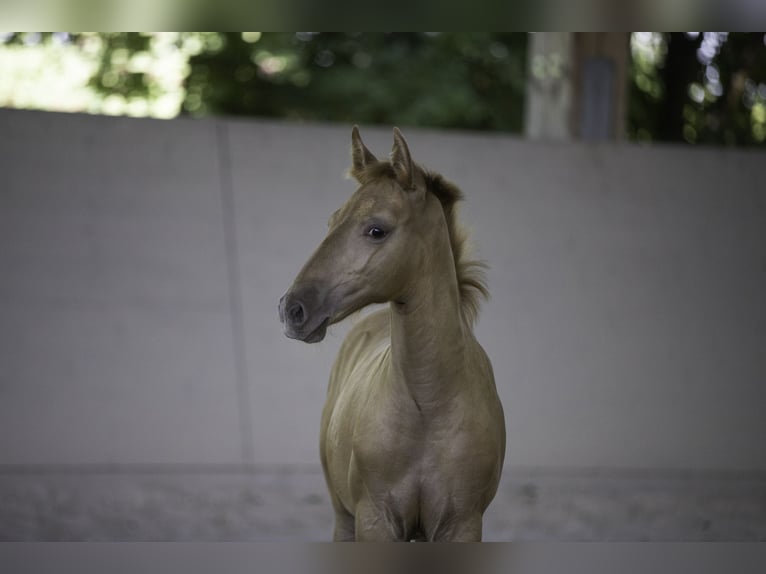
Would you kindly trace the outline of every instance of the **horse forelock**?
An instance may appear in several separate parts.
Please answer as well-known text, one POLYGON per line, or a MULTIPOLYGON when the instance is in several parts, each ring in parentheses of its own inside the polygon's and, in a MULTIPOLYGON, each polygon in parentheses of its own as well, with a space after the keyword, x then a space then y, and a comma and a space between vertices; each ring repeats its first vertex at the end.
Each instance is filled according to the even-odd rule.
MULTIPOLYGON (((439 200, 444 212, 451 244, 460 296, 461 310, 464 320, 470 325, 476 321, 482 300, 488 299, 489 294, 486 282, 486 263, 472 258, 469 237, 457 216, 456 203, 464 199, 462 191, 454 184, 446 180, 442 175, 417 166, 425 181, 426 189, 439 200)), ((365 185, 384 178, 397 178, 394 169, 388 161, 379 161, 358 172, 351 171, 351 175, 361 184, 365 185)))

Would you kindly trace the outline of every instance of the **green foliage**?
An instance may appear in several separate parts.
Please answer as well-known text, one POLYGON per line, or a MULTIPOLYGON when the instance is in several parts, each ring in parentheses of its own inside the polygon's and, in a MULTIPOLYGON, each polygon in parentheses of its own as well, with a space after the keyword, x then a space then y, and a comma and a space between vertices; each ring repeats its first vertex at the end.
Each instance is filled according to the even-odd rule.
POLYGON ((691 143, 696 144, 749 146, 766 144, 766 36, 762 33, 732 33, 706 32, 700 33, 648 34, 634 35, 631 79, 633 84, 628 109, 628 135, 633 139, 691 143))
POLYGON ((126 97, 147 97, 149 89, 149 82, 147 82, 144 74, 130 69, 129 64, 135 54, 140 54, 148 51, 150 38, 145 35, 134 33, 107 33, 100 35, 104 45, 100 67, 91 79, 91 86, 104 93, 117 93, 126 97))
POLYGON ((304 120, 413 125, 448 128, 520 131, 522 126, 526 52, 526 34, 453 33, 433 34, 268 33, 250 36, 234 33, 217 36, 221 42, 191 58, 184 110, 195 115, 208 113, 281 117, 304 120))
MULTIPOLYGON (((517 33, 246 33, 187 32, 179 33, 0 33, 0 43, 31 47, 45 43, 76 46, 96 64, 89 84, 109 106, 98 104, 91 111, 170 117, 179 112, 195 116, 215 114, 269 117, 298 120, 521 132, 522 128, 527 55, 527 34, 517 33)), ((766 141, 766 36, 762 33, 730 33, 707 32, 701 33, 633 33, 627 125, 629 139, 726 145, 764 145, 766 141)))

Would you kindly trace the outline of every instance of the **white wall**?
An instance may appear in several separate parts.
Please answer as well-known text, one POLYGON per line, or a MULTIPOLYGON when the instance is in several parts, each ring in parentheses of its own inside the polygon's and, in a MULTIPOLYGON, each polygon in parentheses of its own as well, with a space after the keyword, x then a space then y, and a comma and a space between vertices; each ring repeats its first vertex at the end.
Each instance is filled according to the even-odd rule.
MULTIPOLYGON (((0 110, 0 464, 53 463, 200 463, 317 464, 317 429, 330 365, 345 328, 336 328, 322 344, 310 346, 283 338, 276 310, 277 300, 325 232, 327 217, 354 189, 342 176, 348 162, 350 126, 301 125, 250 121, 134 120, 0 110)), ((504 136, 404 130, 415 159, 455 181, 467 194, 463 212, 482 257, 489 261, 492 299, 481 314, 477 334, 492 358, 508 422, 508 462, 511 467, 582 467, 766 469, 766 197, 763 184, 764 153, 682 148, 528 143, 504 136)), ((367 145, 380 156, 391 148, 389 129, 361 129, 367 145)))

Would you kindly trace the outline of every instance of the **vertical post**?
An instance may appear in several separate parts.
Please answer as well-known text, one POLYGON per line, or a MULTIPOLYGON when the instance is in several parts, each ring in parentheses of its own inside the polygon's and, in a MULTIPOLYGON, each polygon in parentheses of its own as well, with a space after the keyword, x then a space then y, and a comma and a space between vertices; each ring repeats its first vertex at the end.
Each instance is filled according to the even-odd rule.
POLYGON ((572 70, 573 34, 557 32, 551 33, 531 33, 528 54, 528 65, 525 112, 525 135, 532 139, 569 140, 572 136, 570 117, 572 112, 572 102, 573 98, 571 74, 572 70))
POLYGON ((527 95, 525 110, 525 135, 532 139, 564 140, 581 139, 588 141, 624 139, 627 108, 627 82, 629 43, 629 33, 533 33, 530 38, 527 95))
POLYGON ((573 112, 573 128, 574 136, 587 141, 610 140, 620 140, 624 138, 626 129, 628 77, 630 38, 629 33, 579 33, 574 35, 574 55, 573 80, 576 85, 573 112))

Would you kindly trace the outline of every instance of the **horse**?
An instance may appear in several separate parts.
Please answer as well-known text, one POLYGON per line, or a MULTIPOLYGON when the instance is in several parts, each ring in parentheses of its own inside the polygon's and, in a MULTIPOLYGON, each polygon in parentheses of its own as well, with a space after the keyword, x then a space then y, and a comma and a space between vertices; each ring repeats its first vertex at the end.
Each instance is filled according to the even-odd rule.
POLYGON ((390 160, 378 160, 362 141, 357 125, 352 128, 350 174, 360 185, 347 202, 330 217, 328 233, 278 303, 285 336, 312 344, 323 339, 329 326, 373 303, 389 304, 359 320, 346 335, 332 368, 320 427, 320 458, 335 516, 334 541, 481 541, 483 514, 497 491, 505 455, 505 421, 489 358, 474 336, 473 327, 481 299, 488 297, 483 263, 468 258, 467 237, 457 219, 455 205, 463 196, 457 186, 412 161, 408 145, 398 128, 394 128, 390 160))

